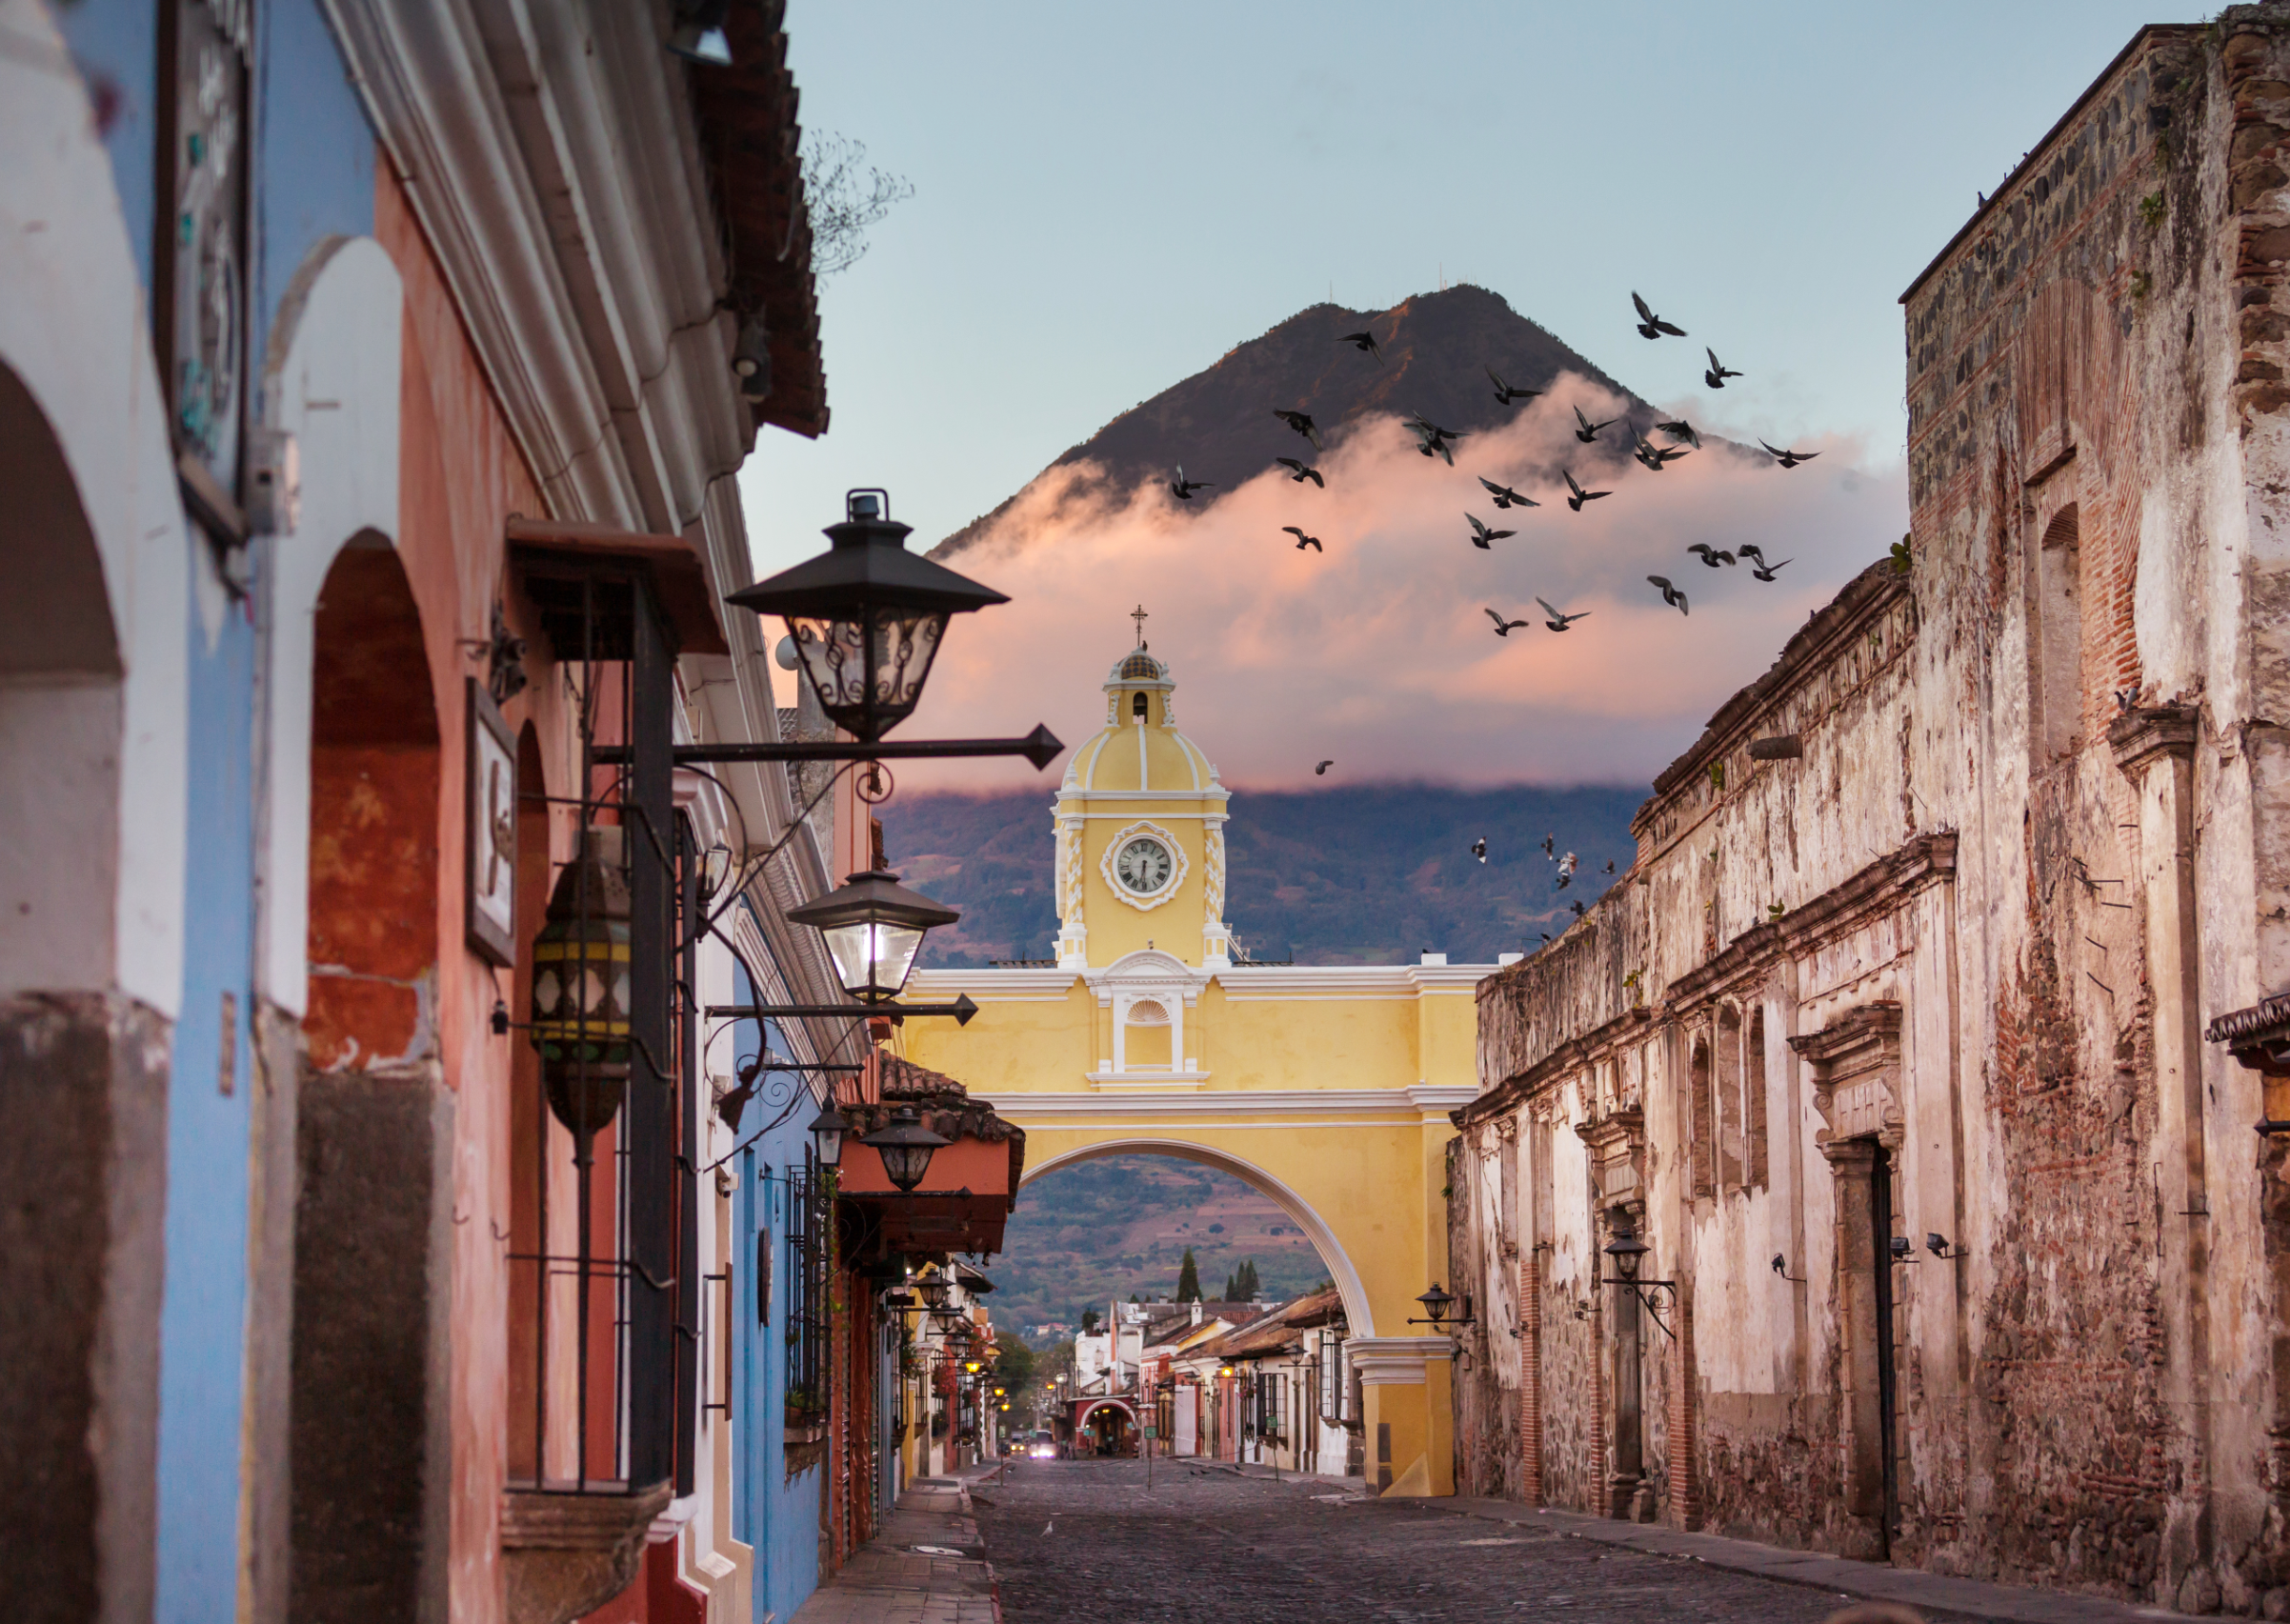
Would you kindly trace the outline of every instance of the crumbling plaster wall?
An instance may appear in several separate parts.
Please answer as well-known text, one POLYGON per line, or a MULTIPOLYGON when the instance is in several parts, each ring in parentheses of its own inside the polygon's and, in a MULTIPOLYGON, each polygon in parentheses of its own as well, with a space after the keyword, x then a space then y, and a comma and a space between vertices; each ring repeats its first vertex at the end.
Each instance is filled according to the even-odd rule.
MULTIPOLYGON (((2280 1159, 2247 1126, 2267 1113, 2255 1076, 2180 1033, 2290 984, 2290 795, 2285 795, 2290 409, 2290 7, 2234 8, 2210 28, 2145 30, 1909 292, 1911 569, 1873 568, 1794 638, 1770 674, 1728 703, 1639 813, 1635 868, 1559 942, 1481 986, 1481 1100, 1457 1115, 1467 1133, 1507 1112, 1575 1125, 1597 1117, 1599 1072, 1641 1052, 1648 1269, 1676 1276, 1690 1334, 1692 1481, 1664 1501, 1670 1518, 1826 1548, 1865 1551, 1878 1531, 1855 1500, 1854 1330, 1840 1273, 1838 1141, 1876 1138, 1894 1163, 1893 1228, 1916 1261, 1894 1266, 1898 1510, 1885 1544, 1896 1560, 2131 1595, 2198 1612, 2252 1612, 2290 1579, 2283 1545, 2280 1286, 2290 1213, 2280 1159), (1724 1008, 1763 1012, 1767 1153, 1763 1184, 1696 1180, 1691 1053, 1724 1008), (1827 1122, 1814 1067, 1787 1045, 1880 1005, 1899 1009, 1884 1119, 1827 1122), (2177 939, 2159 920, 2180 850, 2133 732, 2172 707, 2193 707, 2189 979, 2159 961, 2177 939), (1752 762, 1751 739, 1795 734, 1801 757, 1752 762)), ((1557 1250, 1544 1254, 1535 1420, 1546 1500, 1588 1507, 1597 1493, 1569 1462, 1610 1426, 1576 1284, 1557 1288, 1557 1250)), ((1595 1260, 1589 1183, 1575 1215, 1529 1240, 1595 1260)), ((1649 1430, 1669 1346, 1648 1330, 1649 1430)))

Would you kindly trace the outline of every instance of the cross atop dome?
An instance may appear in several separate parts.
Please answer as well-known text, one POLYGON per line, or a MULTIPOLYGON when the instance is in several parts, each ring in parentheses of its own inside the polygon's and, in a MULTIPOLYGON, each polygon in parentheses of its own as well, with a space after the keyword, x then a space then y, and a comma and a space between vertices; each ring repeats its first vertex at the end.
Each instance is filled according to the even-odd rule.
POLYGON ((1137 646, 1140 650, 1147 648, 1144 631, 1144 623, 1149 616, 1140 604, 1130 616, 1136 624, 1137 646))

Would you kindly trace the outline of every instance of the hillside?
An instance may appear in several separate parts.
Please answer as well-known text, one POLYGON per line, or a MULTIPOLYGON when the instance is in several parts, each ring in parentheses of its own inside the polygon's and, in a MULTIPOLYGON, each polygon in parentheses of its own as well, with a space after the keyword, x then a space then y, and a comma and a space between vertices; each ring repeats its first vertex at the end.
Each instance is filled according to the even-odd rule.
POLYGON ((1135 1294, 1144 1298, 1174 1294, 1184 1250, 1193 1248, 1202 1287, 1212 1297, 1243 1260, 1254 1260, 1265 1297, 1273 1301, 1310 1290, 1329 1274, 1311 1242, 1274 1203, 1229 1173, 1167 1157, 1125 1154, 1059 1169, 1027 1187, 1008 1223, 1004 1250, 988 1267, 997 1288, 988 1299, 995 1327, 1006 1331, 1056 1321, 1077 1323, 1083 1310, 1135 1294))
MULTIPOLYGON (((1203 507, 1285 456, 1315 459, 1309 444, 1271 414, 1275 407, 1308 411, 1328 446, 1363 416, 1423 413, 1440 425, 1468 433, 1507 421, 1519 407, 1499 405, 1485 371, 1491 367, 1514 387, 1545 391, 1561 372, 1571 371, 1625 395, 1640 427, 1653 416, 1645 402, 1491 291, 1468 285, 1416 296, 1379 313, 1327 304, 1312 306, 1120 416, 1057 457, 1043 473, 1087 460, 1103 469, 1104 483, 1078 486, 1068 498, 1130 489, 1147 478, 1165 479, 1181 464, 1190 479, 1214 482, 1203 507), (1339 341, 1339 335, 1363 330, 1376 335, 1382 360, 1339 341)), ((947 559, 982 539, 1017 495, 941 542, 932 555, 947 559)))
MULTIPOLYGON (((1573 900, 1593 901, 1612 882, 1602 866, 1626 869, 1636 852, 1627 826, 1645 792, 1629 787, 1467 790, 1423 785, 1372 785, 1300 792, 1235 792, 1227 827, 1228 916, 1244 947, 1256 958, 1316 964, 1403 963, 1428 948, 1459 962, 1492 962, 1500 952, 1532 952, 1544 929, 1556 936, 1573 900), (1556 888, 1556 866, 1540 850, 1546 833, 1580 859, 1570 888, 1556 888), (1476 862, 1469 848, 1481 835, 1488 839, 1488 862, 1476 862)), ((1050 798, 1033 791, 995 796, 902 795, 880 808, 887 855, 912 884, 965 912, 959 926, 932 932, 925 945, 925 965, 976 968, 994 960, 1046 957, 1055 932, 1050 798)))

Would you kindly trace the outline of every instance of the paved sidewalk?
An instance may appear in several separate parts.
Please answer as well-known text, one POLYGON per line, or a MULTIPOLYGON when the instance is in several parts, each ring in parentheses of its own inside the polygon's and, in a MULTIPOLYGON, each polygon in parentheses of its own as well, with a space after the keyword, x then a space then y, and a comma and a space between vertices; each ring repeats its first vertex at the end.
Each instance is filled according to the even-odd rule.
POLYGON ((917 1478, 903 1492, 881 1534, 858 1551, 830 1581, 813 1594, 794 1614, 793 1624, 1001 1624, 993 1566, 985 1560, 965 1480, 987 1474, 974 1468, 959 1477, 917 1478))
POLYGON ((1663 1555, 1697 1560, 1713 1567, 1915 1609, 2036 1624, 2150 1624, 2188 1617, 2175 1612, 2092 1596, 1984 1582, 1658 1526, 1634 1524, 1575 1513, 1535 1508, 1517 1502, 1456 1497, 1395 1499, 1376 1502, 1418 1512, 1428 1510, 1548 1530, 1593 1541, 1663 1555))

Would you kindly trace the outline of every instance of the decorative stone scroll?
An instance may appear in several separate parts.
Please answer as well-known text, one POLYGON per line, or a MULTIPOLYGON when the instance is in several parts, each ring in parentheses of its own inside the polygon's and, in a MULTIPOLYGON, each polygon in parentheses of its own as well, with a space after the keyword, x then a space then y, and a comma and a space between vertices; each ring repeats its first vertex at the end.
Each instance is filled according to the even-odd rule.
POLYGON ((1815 1133, 1816 1146, 1832 1158, 1847 1140, 1873 1139, 1893 1151, 1905 1141, 1900 1047, 1901 1006, 1896 1001, 1879 1001, 1852 1010, 1819 1032, 1790 1036, 1788 1043, 1814 1067, 1814 1103, 1825 1125, 1815 1133))
POLYGON ((1644 1151, 1645 1140, 1643 1113, 1636 1110, 1614 1110, 1576 1125, 1576 1130, 1590 1151, 1597 1206, 1602 1210, 1621 1206, 1642 1204, 1645 1198, 1644 1151))

